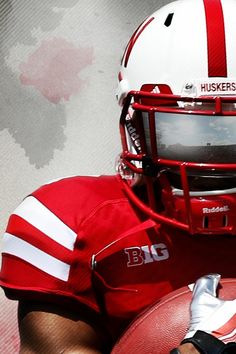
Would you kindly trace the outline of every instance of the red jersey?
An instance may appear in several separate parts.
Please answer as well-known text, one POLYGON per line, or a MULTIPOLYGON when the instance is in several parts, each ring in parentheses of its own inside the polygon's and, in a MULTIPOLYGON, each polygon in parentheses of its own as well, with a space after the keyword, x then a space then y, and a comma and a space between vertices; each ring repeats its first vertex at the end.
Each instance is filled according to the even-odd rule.
POLYGON ((99 313, 103 314, 109 323, 125 325, 147 307, 174 289, 192 283, 201 276, 213 272, 220 273, 223 277, 236 277, 235 257, 236 237, 224 235, 204 235, 192 236, 182 231, 157 224, 141 213, 126 197, 119 176, 102 176, 100 177, 78 177, 66 178, 43 186, 27 197, 11 215, 3 240, 0 284, 6 291, 8 297, 16 299, 36 299, 57 302, 65 302, 79 308, 82 303, 99 313))

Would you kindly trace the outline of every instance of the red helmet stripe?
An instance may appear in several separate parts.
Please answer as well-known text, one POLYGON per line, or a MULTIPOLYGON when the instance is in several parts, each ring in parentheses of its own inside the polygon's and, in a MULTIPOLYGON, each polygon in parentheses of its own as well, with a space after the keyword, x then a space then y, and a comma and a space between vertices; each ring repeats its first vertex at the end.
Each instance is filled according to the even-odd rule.
POLYGON ((141 34, 144 30, 154 19, 154 17, 152 17, 146 22, 144 21, 136 30, 133 34, 129 42, 125 51, 125 55, 123 59, 122 57, 122 62, 124 59, 124 67, 127 67, 128 62, 130 55, 135 43, 141 34))
POLYGON ((225 34, 224 19, 222 7, 221 0, 203 0, 205 9, 206 21, 207 36, 208 54, 208 77, 227 77, 227 66, 226 53, 225 34))

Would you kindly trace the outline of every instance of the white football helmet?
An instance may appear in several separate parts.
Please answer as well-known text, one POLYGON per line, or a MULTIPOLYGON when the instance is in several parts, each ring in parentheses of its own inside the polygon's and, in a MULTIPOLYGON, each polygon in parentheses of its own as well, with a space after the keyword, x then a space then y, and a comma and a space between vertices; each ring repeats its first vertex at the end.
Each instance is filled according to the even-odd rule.
POLYGON ((138 28, 130 39, 122 59, 117 92, 117 98, 122 108, 120 123, 121 136, 123 149, 117 167, 129 197, 150 217, 159 222, 171 225, 194 234, 202 233, 209 234, 236 234, 235 214, 236 210, 236 30, 236 21, 232 14, 236 13, 236 0, 180 0, 168 4, 147 18, 138 28), (143 176, 142 180, 147 187, 148 203, 144 203, 135 193, 134 181, 136 176, 143 176), (156 192, 160 197, 155 197, 156 192))

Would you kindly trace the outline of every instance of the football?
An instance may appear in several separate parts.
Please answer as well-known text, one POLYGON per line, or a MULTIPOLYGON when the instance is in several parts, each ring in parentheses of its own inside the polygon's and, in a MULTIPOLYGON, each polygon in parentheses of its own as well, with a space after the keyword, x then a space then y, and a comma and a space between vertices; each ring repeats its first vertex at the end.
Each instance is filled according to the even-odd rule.
MULTIPOLYGON (((189 306, 191 301, 192 293, 189 287, 186 286, 172 292, 150 307, 134 320, 126 331, 117 342, 112 351, 112 354, 169 354, 170 350, 179 345, 186 333, 190 317, 189 312, 189 306)), ((220 282, 217 295, 222 299, 229 300, 235 299, 236 295, 236 279, 222 279, 220 282)))

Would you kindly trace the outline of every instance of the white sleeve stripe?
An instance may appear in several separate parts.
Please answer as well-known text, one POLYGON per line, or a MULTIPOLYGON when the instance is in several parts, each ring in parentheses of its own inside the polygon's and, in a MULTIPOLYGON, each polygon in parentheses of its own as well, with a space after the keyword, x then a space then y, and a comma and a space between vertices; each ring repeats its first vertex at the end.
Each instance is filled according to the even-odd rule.
POLYGON ((69 276, 70 266, 66 263, 65 263, 46 253, 31 245, 27 242, 16 237, 6 232, 3 236, 2 253, 10 254, 15 256, 27 262, 50 275, 67 282, 69 276))
POLYGON ((76 233, 65 224, 55 215, 47 208, 40 202, 36 198, 29 196, 17 207, 13 213, 14 214, 19 216, 52 239, 69 250, 73 250, 76 237, 76 233))

